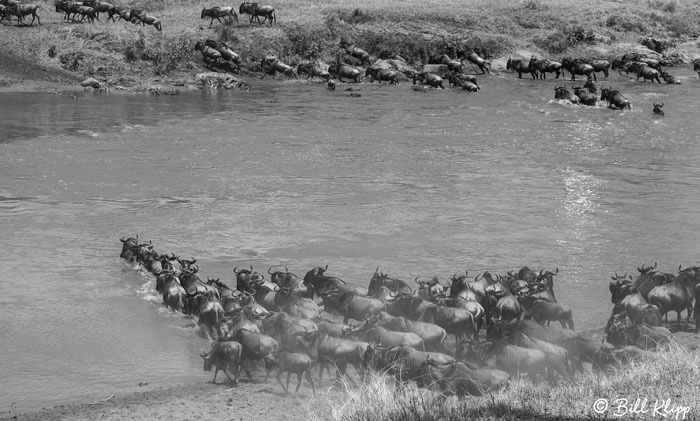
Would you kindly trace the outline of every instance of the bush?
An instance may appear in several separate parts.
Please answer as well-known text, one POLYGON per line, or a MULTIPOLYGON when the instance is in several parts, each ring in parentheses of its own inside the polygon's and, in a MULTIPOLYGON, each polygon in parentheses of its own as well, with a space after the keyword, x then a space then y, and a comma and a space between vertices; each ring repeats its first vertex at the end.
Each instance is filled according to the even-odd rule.
POLYGON ((533 38, 532 42, 537 46, 542 49, 552 54, 562 54, 569 47, 570 43, 568 39, 567 40, 567 35, 560 31, 558 31, 546 37, 537 37, 533 38))
POLYGON ((566 36, 566 40, 568 41, 569 45, 575 45, 581 43, 586 43, 591 44, 595 43, 596 39, 595 33, 589 29, 585 29, 581 27, 576 27, 570 30, 566 36))
POLYGON ((145 61, 150 62, 153 73, 158 76, 165 75, 180 69, 188 64, 194 57, 194 49, 188 37, 184 35, 172 38, 163 37, 147 42, 142 33, 139 38, 133 42, 128 42, 123 52, 125 58, 127 62, 145 61))
POLYGON ((646 23, 636 16, 626 16, 614 14, 607 18, 606 22, 606 26, 613 28, 619 31, 630 32, 644 33, 647 29, 646 23))

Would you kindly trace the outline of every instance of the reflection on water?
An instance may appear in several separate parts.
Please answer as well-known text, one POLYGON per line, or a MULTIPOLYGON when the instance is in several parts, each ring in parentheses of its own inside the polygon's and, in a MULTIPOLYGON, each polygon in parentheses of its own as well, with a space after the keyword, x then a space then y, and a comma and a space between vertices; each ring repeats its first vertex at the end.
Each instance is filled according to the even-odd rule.
POLYGON ((50 94, 3 94, 0 109, 0 228, 4 275, 0 281, 0 336, 12 339, 0 342, 0 377, 4 379, 0 409, 16 400, 19 410, 76 400, 95 401, 118 391, 139 390, 138 383, 146 381, 153 387, 207 378, 197 352, 209 345, 197 332, 193 319, 163 309, 148 277, 125 268, 118 258, 121 237, 136 235, 153 243, 157 250, 198 258, 203 276, 232 281, 234 266, 251 265, 260 270, 282 264, 301 276, 312 267, 329 264, 329 273, 365 286, 376 268, 402 279, 436 275, 443 283, 455 272, 509 271, 527 265, 538 270, 559 268, 555 286, 557 298, 574 309, 577 327, 589 328, 603 325, 609 304, 607 282, 612 273, 632 272, 643 263, 658 261, 662 271, 697 261, 694 233, 700 230, 696 128, 692 125, 698 94, 674 95, 675 87, 614 81, 633 102, 633 110, 620 113, 601 107, 573 107, 552 100, 552 82, 519 80, 508 75, 484 78, 481 92, 471 95, 455 90, 416 92, 405 86, 362 85, 360 99, 302 82, 271 84, 249 92, 199 91, 172 97, 78 94, 76 99, 50 94), (661 121, 645 106, 650 90, 657 102, 666 97, 668 115, 661 121))

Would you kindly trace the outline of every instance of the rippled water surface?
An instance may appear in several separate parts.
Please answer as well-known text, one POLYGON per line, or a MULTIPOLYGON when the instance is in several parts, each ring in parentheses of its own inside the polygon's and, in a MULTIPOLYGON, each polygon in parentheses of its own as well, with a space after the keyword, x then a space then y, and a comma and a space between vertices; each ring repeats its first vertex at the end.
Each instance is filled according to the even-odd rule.
POLYGON ((300 275, 315 266, 329 264, 329 274, 366 285, 376 267, 403 279, 436 274, 444 282, 455 272, 507 271, 526 265, 536 269, 560 269, 555 284, 557 298, 573 308, 578 329, 603 325, 611 309, 607 284, 613 272, 633 272, 643 263, 659 262, 659 269, 670 271, 698 261, 700 186, 697 105, 700 80, 689 71, 681 86, 638 84, 614 76, 611 82, 632 100, 632 112, 564 105, 552 100, 554 82, 519 81, 511 74, 480 79, 482 91, 474 95, 459 91, 415 92, 406 84, 395 86, 360 85, 360 97, 349 97, 343 88, 331 93, 321 84, 290 82, 257 86, 250 92, 199 92, 170 97, 78 94, 76 99, 63 95, 16 93, 0 94, 0 241, 3 275, 0 279, 0 377, 3 381, 0 411, 34 409, 71 401, 89 402, 127 391, 208 379, 197 353, 208 346, 188 318, 162 309, 149 276, 128 269, 119 259, 120 237, 137 235, 152 242, 158 251, 196 257, 204 275, 231 281, 233 266, 250 264, 260 271, 281 264, 300 275), (665 101, 666 117, 652 116, 651 103, 665 101))

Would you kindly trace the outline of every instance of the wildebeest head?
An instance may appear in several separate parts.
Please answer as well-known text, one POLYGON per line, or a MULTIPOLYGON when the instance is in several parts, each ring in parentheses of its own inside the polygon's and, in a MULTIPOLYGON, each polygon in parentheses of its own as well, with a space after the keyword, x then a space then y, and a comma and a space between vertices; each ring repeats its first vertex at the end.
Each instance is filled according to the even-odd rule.
POLYGON ((663 112, 662 108, 664 105, 663 101, 661 104, 655 103, 653 103, 653 113, 656 114, 660 115, 664 115, 664 110, 663 112))
POLYGON ((651 272, 655 270, 657 266, 657 262, 654 262, 656 263, 652 266, 647 266, 646 269, 644 264, 642 264, 641 268, 639 268, 637 269, 641 276, 651 272))
MULTIPOLYGON (((212 356, 213 352, 208 353, 204 352, 201 352, 200 355, 203 359, 204 361, 204 365, 203 369, 206 371, 211 371, 214 363, 214 359, 212 356)), ((213 343, 212 348, 214 345, 213 343)))

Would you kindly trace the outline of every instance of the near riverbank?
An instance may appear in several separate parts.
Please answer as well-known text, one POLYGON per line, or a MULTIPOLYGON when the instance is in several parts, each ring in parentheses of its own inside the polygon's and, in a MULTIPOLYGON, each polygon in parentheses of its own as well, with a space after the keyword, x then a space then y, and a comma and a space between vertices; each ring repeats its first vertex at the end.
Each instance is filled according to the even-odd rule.
MULTIPOLYGON (((111 396, 99 401, 63 405, 25 413, 12 410, 0 413, 0 420, 34 421, 65 420, 89 421, 94 420, 119 421, 127 419, 142 420, 220 420, 224 419, 305 421, 310 420, 433 420, 456 419, 547 420, 603 419, 614 416, 616 399, 628 399, 631 406, 636 398, 647 399, 648 413, 636 413, 637 419, 660 419, 660 414, 653 415, 653 403, 669 400, 669 409, 686 410, 685 417, 666 414, 673 419, 696 419, 700 417, 700 402, 696 399, 700 391, 700 334, 684 331, 674 333, 675 344, 666 350, 652 353, 653 357, 626 365, 621 370, 605 374, 586 372, 571 382, 562 381, 552 386, 545 383, 534 384, 524 380, 515 381, 506 389, 492 395, 455 400, 443 400, 437 395, 415 387, 401 388, 395 393, 382 377, 373 377, 361 387, 350 386, 334 388, 329 380, 315 381, 317 394, 313 397, 307 383, 303 382, 298 399, 291 395, 285 395, 273 377, 263 383, 263 370, 255 372, 256 382, 243 381, 233 388, 219 377, 219 384, 201 383, 184 384, 121 396, 111 396), (605 412, 596 412, 593 406, 596 399, 606 399, 609 406, 605 412)), ((597 340, 603 336, 602 330, 584 334, 597 340)), ((314 369, 314 379, 319 374, 314 369)), ((295 387, 295 378, 290 386, 295 387)))

